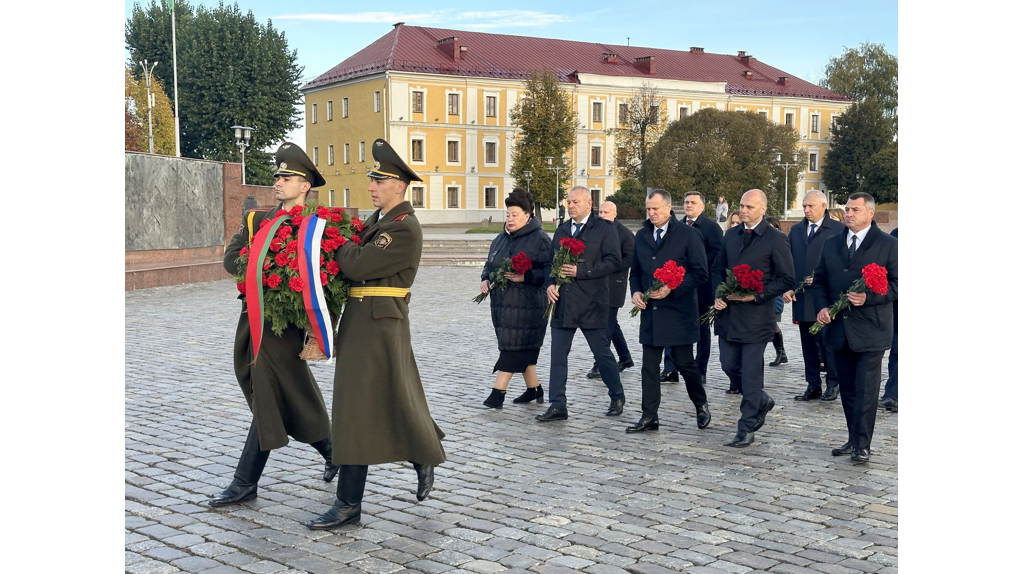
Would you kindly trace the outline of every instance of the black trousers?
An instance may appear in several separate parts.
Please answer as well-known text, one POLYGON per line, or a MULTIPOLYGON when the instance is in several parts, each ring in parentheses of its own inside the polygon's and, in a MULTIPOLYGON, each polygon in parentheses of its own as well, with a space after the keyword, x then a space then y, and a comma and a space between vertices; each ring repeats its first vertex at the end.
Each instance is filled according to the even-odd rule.
POLYGON ((707 403, 707 397, 693 355, 693 345, 685 345, 666 347, 643 345, 643 361, 641 373, 642 393, 642 408, 643 416, 657 420, 661 397, 660 371, 662 354, 665 349, 669 349, 678 362, 677 367, 679 373, 683 376, 688 395, 695 407, 700 407, 707 403))
MULTIPOLYGON (((549 397, 551 408, 566 408, 566 388, 568 368, 568 358, 576 328, 565 329, 551 326, 551 360, 549 378, 549 397)), ((615 359, 610 349, 606 327, 596 329, 581 329, 595 358, 602 380, 608 389, 608 393, 611 399, 624 399, 624 393, 615 359)))
POLYGON ((618 307, 609 307, 609 325, 607 335, 615 349, 619 363, 631 358, 630 352, 627 343, 617 319, 618 307))
POLYGON ((742 394, 742 398, 740 406, 741 416, 738 422, 738 432, 743 433, 752 432, 756 423, 757 413, 770 397, 763 389, 764 379, 764 351, 768 342, 750 343, 741 343, 729 342, 723 337, 719 337, 719 352, 722 368, 732 381, 739 381, 742 394))
POLYGON ((839 387, 842 404, 847 423, 850 444, 855 448, 870 448, 875 424, 880 385, 881 365, 884 351, 855 352, 850 349, 848 342, 844 342, 843 348, 833 351, 839 376, 839 387))
POLYGON ((820 364, 824 363, 827 371, 826 380, 827 386, 831 388, 839 384, 838 376, 835 366, 835 360, 832 356, 832 351, 826 347, 824 342, 825 328, 816 335, 812 335, 809 330, 816 323, 812 321, 800 321, 798 324, 804 365, 805 379, 809 386, 821 390, 820 364))
MULTIPOLYGON (((696 365, 701 376, 706 376, 710 357, 711 341, 711 323, 701 323, 699 326, 699 339, 697 343, 696 354, 696 365)), ((671 351, 671 347, 665 347, 665 372, 677 372, 676 366, 671 351)))

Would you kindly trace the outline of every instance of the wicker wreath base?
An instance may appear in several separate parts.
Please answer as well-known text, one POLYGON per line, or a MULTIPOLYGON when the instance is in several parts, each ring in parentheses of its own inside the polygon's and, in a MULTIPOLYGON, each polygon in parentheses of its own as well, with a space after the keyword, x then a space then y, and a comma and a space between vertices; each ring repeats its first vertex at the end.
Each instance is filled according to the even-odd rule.
POLYGON ((324 361, 329 359, 321 350, 315 338, 307 333, 306 344, 300 353, 299 358, 306 361, 324 361))

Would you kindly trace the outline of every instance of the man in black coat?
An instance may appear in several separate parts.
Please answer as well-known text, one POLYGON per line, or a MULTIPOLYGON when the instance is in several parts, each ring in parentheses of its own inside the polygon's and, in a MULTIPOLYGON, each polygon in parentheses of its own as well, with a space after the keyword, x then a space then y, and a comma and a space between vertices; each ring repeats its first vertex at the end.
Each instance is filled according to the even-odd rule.
MULTIPOLYGON (((617 320, 617 312, 623 306, 628 283, 628 276, 632 261, 634 245, 634 236, 617 218, 617 207, 613 202, 607 201, 601 204, 598 214, 600 218, 613 223, 619 242, 622 261, 620 269, 609 277, 610 298, 608 336, 619 357, 617 364, 619 372, 634 365, 630 352, 620 326, 617 320)), ((593 367, 587 374, 587 378, 594 379, 601 377, 595 360, 593 367)))
POLYGON ((586 245, 578 265, 562 265, 561 272, 574 280, 556 289, 554 276, 546 280, 548 301, 557 303, 551 321, 551 360, 549 384, 550 405, 546 412, 535 418, 542 422, 568 419, 565 390, 568 371, 568 357, 577 327, 582 331, 596 359, 601 377, 608 390, 611 401, 606 416, 621 415, 625 399, 615 359, 611 352, 607 335, 609 298, 609 277, 621 267, 621 259, 619 241, 612 223, 602 219, 592 212, 592 202, 589 190, 581 185, 570 189, 567 197, 570 220, 556 230, 553 240, 553 260, 560 247, 560 240, 572 236, 586 245))
POLYGON ((654 189, 646 200, 648 219, 637 233, 632 263, 630 283, 633 304, 641 309, 640 342, 643 346, 642 381, 642 417, 636 424, 626 428, 627 434, 659 429, 658 411, 661 398, 659 374, 662 352, 670 348, 684 377, 688 394, 697 411, 698 429, 706 428, 711 420, 707 398, 693 354, 693 344, 699 340, 699 317, 696 288, 708 280, 706 257, 699 232, 672 217, 671 195, 663 189, 654 189), (670 260, 685 269, 684 281, 673 290, 666 284, 651 293, 648 301, 643 301, 643 296, 654 282, 654 273, 670 260))
MULTIPOLYGON (((795 296, 792 288, 782 295, 785 303, 793 302, 792 315, 799 328, 807 389, 794 399, 800 401, 806 401, 820 398, 824 400, 835 400, 838 394, 838 377, 835 370, 834 362, 824 344, 824 331, 812 336, 809 331, 816 321, 817 310, 808 288, 795 296), (822 395, 820 364, 826 364, 827 391, 822 395)), ((827 199, 820 190, 810 190, 803 199, 804 219, 789 230, 789 241, 794 262, 795 276, 797 285, 814 272, 826 239, 843 231, 845 227, 839 222, 831 219, 827 214, 827 199)))
POLYGON ((746 447, 754 442, 754 433, 764 424, 767 413, 775 406, 773 399, 763 390, 764 370, 763 352, 774 334, 775 316, 775 299, 794 284, 793 259, 785 235, 772 227, 764 217, 767 207, 767 198, 763 191, 752 188, 741 197, 739 211, 742 223, 724 233, 723 246, 713 267, 712 285, 715 290, 726 278, 726 271, 744 263, 763 272, 763 291, 754 295, 729 295, 724 299, 716 298, 714 306, 720 311, 715 320, 715 332, 719 337, 719 351, 722 368, 732 380, 739 380, 742 391, 741 413, 736 436, 725 446, 746 447))
POLYGON ((833 456, 850 455, 855 464, 868 463, 877 409, 883 353, 893 344, 893 304, 897 298, 897 239, 882 232, 873 221, 875 203, 873 197, 866 193, 858 192, 850 195, 845 207, 847 230, 827 240, 814 274, 814 282, 811 287, 819 322, 829 325, 826 331, 826 344, 833 352, 839 377, 840 393, 848 429, 848 442, 832 451, 833 456), (870 263, 876 263, 887 270, 888 287, 885 296, 872 292, 847 294, 851 305, 834 318, 829 318, 829 307, 862 276, 862 269, 870 263))
MULTIPOLYGON (((703 216, 705 203, 700 193, 696 191, 689 191, 684 196, 683 206, 684 214, 683 222, 699 231, 706 256, 706 266, 710 269, 722 245, 723 232, 719 224, 703 216)), ((707 369, 710 357, 711 341, 711 325, 707 323, 699 323, 700 338, 697 343, 696 354, 696 361, 702 382, 706 381, 707 369)), ((698 309, 702 315, 714 304, 714 298, 710 278, 709 280, 697 286, 697 295, 698 309)), ((662 382, 678 382, 678 376, 670 352, 666 348, 665 369, 661 376, 662 382)))
MULTIPOLYGON (((878 405, 891 412, 898 412, 898 356, 897 351, 898 329, 898 300, 893 302, 893 340, 888 362, 888 379, 885 384, 882 397, 878 405)), ((898 238, 898 228, 892 230, 891 235, 898 238)))

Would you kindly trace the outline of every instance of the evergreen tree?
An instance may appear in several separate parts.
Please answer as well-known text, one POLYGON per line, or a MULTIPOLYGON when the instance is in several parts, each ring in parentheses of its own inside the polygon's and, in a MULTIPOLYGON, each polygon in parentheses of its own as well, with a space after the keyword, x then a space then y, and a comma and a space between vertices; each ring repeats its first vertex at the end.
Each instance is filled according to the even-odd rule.
POLYGON ((861 103, 872 100, 880 107, 884 116, 891 122, 894 135, 898 132, 898 58, 886 51, 884 45, 865 42, 858 49, 848 48, 841 56, 831 58, 826 66, 825 77, 821 85, 826 88, 861 103))
POLYGON ((861 183, 857 176, 866 177, 868 173, 868 163, 874 155, 893 142, 893 125, 883 114, 881 107, 872 99, 862 103, 855 102, 847 111, 836 120, 832 135, 832 144, 822 163, 823 179, 837 202, 844 204, 849 194, 861 190, 861 183))

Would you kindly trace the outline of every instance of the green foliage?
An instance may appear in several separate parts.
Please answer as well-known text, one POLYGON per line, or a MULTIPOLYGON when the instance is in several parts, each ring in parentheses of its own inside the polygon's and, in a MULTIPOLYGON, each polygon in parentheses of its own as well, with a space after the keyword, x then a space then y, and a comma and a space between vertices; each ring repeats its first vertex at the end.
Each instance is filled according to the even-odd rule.
POLYGON ((850 193, 858 191, 860 184, 857 179, 857 175, 866 176, 868 172, 868 164, 873 156, 887 146, 893 144, 893 126, 883 115, 881 107, 871 99, 863 103, 854 103, 843 115, 838 118, 832 135, 832 144, 822 163, 823 179, 837 202, 844 204, 850 193))
POLYGON ((147 136, 143 129, 141 121, 137 114, 137 109, 135 100, 133 95, 137 90, 137 82, 130 70, 126 66, 125 73, 125 150, 130 151, 140 151, 144 149, 148 149, 148 145, 146 141, 147 136))
POLYGON ((617 127, 607 131, 615 136, 616 156, 616 171, 620 178, 639 178, 643 161, 649 151, 661 136, 668 123, 667 108, 664 98, 660 96, 656 87, 646 81, 639 89, 634 90, 631 99, 626 103, 627 107, 625 117, 620 119, 618 110, 615 110, 617 127))
POLYGON ((612 201, 616 206, 618 220, 646 220, 646 188, 637 178, 621 179, 619 189, 612 195, 606 197, 606 201, 612 201))
MULTIPOLYGON (((209 8, 181 1, 174 4, 177 33, 179 106, 182 156, 221 161, 240 161, 240 155, 229 126, 240 124, 257 128, 246 156, 246 178, 249 183, 268 185, 273 183, 271 154, 261 150, 280 143, 289 131, 299 126, 300 79, 302 73, 295 50, 289 50, 285 37, 268 20, 265 25, 257 22, 250 10, 243 14, 236 3, 209 8)), ((125 30, 125 41, 132 61, 160 61, 155 73, 173 94, 173 75, 170 12, 162 1, 151 0, 146 9, 136 4, 125 30)))
POLYGON ((858 49, 848 48, 841 56, 830 59, 825 70, 825 78, 822 82, 821 86, 862 103, 872 99, 881 107, 884 117, 891 121, 894 134, 898 133, 898 58, 886 51, 884 45, 865 42, 858 49))
MULTIPOLYGON (((681 203, 684 192, 694 190, 701 192, 708 202, 723 195, 730 205, 738 205, 742 193, 755 188, 763 190, 768 195, 768 215, 781 214, 784 194, 785 171, 774 164, 775 152, 781 152, 785 159, 796 151, 797 133, 787 126, 774 123, 753 112, 721 111, 714 108, 705 108, 685 118, 671 123, 656 145, 650 150, 643 164, 642 180, 647 186, 666 189, 673 194, 673 203, 681 203)), ((807 159, 801 154, 798 169, 791 168, 788 179, 790 208, 795 200, 798 171, 807 159)))
POLYGON ((883 148, 871 157, 867 164, 862 191, 872 194, 877 203, 898 203, 898 142, 893 142, 883 148))
MULTIPOLYGON (((556 173, 548 168, 546 157, 554 157, 554 165, 561 165, 561 157, 567 154, 574 142, 578 121, 572 96, 562 89, 557 79, 550 70, 533 71, 526 81, 522 100, 511 109, 510 114, 511 123, 517 128, 516 141, 513 149, 510 173, 519 187, 527 188, 526 181, 522 174, 525 169, 533 172, 530 190, 536 204, 538 218, 540 207, 554 208, 555 202, 556 173)), ((558 179, 559 199, 563 199, 574 169, 571 157, 566 169, 561 171, 558 179)))
MULTIPOLYGON (((139 138, 129 146, 127 136, 130 127, 126 124, 126 150, 145 152, 149 151, 148 139, 149 127, 147 96, 144 72, 138 66, 136 75, 126 67, 126 123, 129 113, 140 131, 139 138)), ((153 76, 151 90, 154 96, 153 120, 154 154, 173 155, 175 151, 173 109, 158 77, 153 76)))

